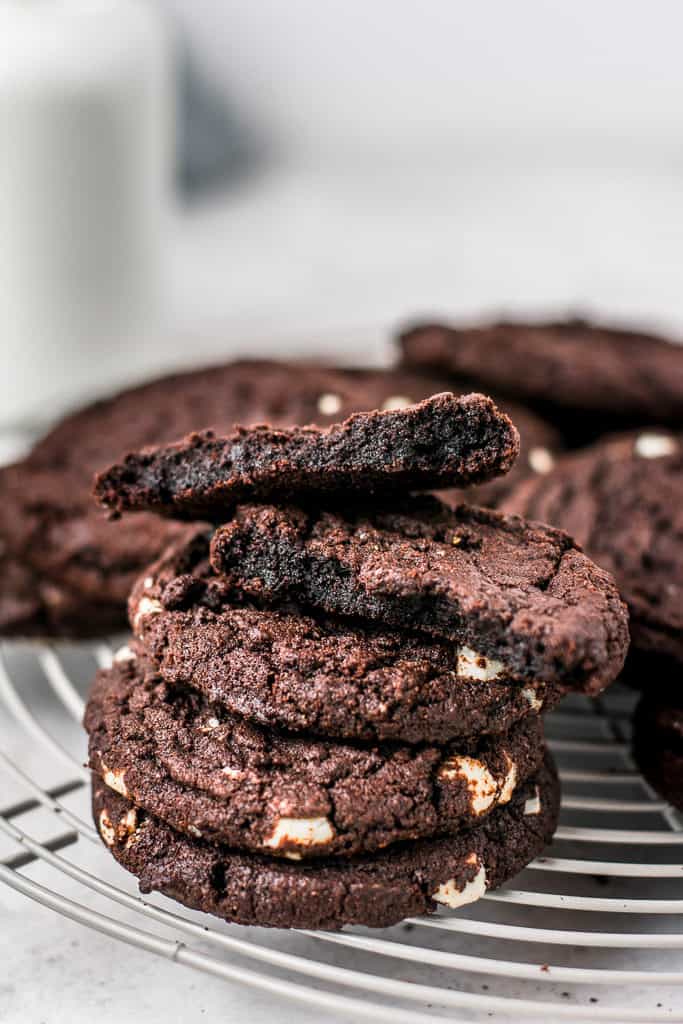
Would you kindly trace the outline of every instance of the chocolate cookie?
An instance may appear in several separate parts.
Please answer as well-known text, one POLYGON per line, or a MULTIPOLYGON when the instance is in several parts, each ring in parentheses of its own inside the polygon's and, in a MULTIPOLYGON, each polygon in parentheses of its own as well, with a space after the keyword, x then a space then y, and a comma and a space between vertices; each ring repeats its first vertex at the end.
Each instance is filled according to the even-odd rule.
POLYGON ((87 466, 90 476, 125 453, 149 445, 169 444, 194 431, 208 429, 227 434, 238 423, 248 426, 266 423, 276 427, 313 424, 327 427, 361 411, 399 409, 445 390, 443 377, 379 368, 337 368, 302 362, 279 362, 268 360, 242 360, 162 377, 84 408, 65 418, 34 446, 28 461, 34 466, 63 469, 87 466))
POLYGON ((211 561, 215 572, 224 576, 228 584, 259 600, 273 601, 288 596, 329 613, 370 619, 392 627, 418 630, 467 646, 488 660, 485 677, 556 682, 593 694, 613 680, 623 665, 628 639, 626 612, 610 575, 593 564, 564 532, 487 510, 464 506, 452 510, 428 495, 369 509, 350 506, 328 510, 252 505, 239 506, 232 521, 218 528, 212 540, 211 561))
POLYGON ((654 789, 678 810, 683 811, 683 707, 679 696, 673 691, 660 695, 648 693, 641 700, 634 715, 633 754, 642 774, 654 789))
POLYGON ((0 469, 0 556, 4 570, 0 582, 0 634, 37 634, 86 635, 121 628, 121 612, 134 581, 152 552, 162 550, 183 528, 177 523, 162 524, 155 516, 146 514, 121 524, 109 523, 95 507, 85 508, 83 480, 71 471, 29 469, 24 464, 0 469))
POLYGON ((647 686, 653 674, 653 656, 683 663, 683 439, 666 431, 656 429, 609 438, 584 451, 564 457, 545 478, 520 484, 504 505, 507 510, 555 524, 571 532, 596 562, 612 573, 629 608, 632 645, 629 662, 645 669, 647 686))
POLYGON ((239 428, 224 438, 209 432, 192 434, 181 443, 127 455, 123 461, 97 476, 94 493, 102 505, 119 513, 128 510, 152 510, 178 518, 225 521, 232 506, 244 501, 297 500, 335 495, 373 495, 476 484, 507 472, 519 452, 519 436, 508 417, 499 412, 491 400, 476 393, 458 398, 445 392, 403 409, 357 413, 344 422, 328 428, 310 426, 276 430, 267 426, 239 428))
MULTIPOLYGON (((560 431, 526 408, 505 398, 501 399, 494 397, 495 404, 510 417, 520 436, 520 452, 510 470, 505 474, 473 488, 440 490, 440 497, 453 506, 463 502, 497 508, 501 501, 521 480, 531 476, 542 475, 550 471, 564 447, 560 431)), ((460 386, 457 381, 450 379, 443 385, 449 389, 467 392, 468 388, 460 386)))
POLYGON ((408 632, 306 612, 292 603, 273 610, 238 604, 229 588, 212 572, 208 562, 209 531, 187 526, 186 532, 136 584, 129 603, 130 622, 148 657, 168 683, 188 686, 244 718, 279 729, 357 740, 444 743, 451 740, 505 732, 520 720, 555 706, 564 691, 559 685, 536 680, 522 684, 491 671, 488 660, 469 648, 408 632))
POLYGON ((519 789, 509 804, 495 811, 475 829, 455 837, 407 842, 375 855, 298 864, 256 854, 241 854, 203 840, 184 837, 96 780, 93 787, 93 817, 103 840, 121 865, 138 877, 142 893, 158 891, 190 907, 239 924, 332 930, 351 924, 385 928, 409 916, 433 912, 440 906, 455 908, 471 902, 510 879, 543 850, 554 832, 558 815, 559 787, 552 763, 548 760, 537 776, 519 789))
POLYGON ((539 769, 543 754, 543 729, 538 715, 524 721, 504 736, 443 747, 361 746, 281 734, 250 724, 192 692, 170 686, 146 666, 143 657, 119 662, 97 674, 83 719, 89 735, 90 767, 112 788, 179 831, 234 847, 297 859, 369 852, 399 841, 457 833, 483 820, 494 808, 508 802, 518 786, 539 769))
POLYGON ((36 623, 42 616, 42 603, 40 591, 40 583, 28 567, 15 559, 8 551, 0 549, 0 627, 0 634, 29 634, 34 628, 36 623))
POLYGON ((403 331, 399 338, 404 368, 450 372, 479 390, 504 394, 527 403, 562 426, 571 441, 578 442, 616 428, 654 423, 683 425, 683 348, 648 334, 593 325, 579 318, 560 322, 530 324, 509 322, 459 328, 441 324, 422 324, 403 331))
POLYGON ((397 408, 444 389, 442 381, 398 371, 336 369, 265 361, 243 361, 158 379, 85 408, 64 419, 40 441, 24 462, 0 470, 0 634, 88 635, 124 626, 125 601, 136 576, 159 555, 178 528, 148 515, 117 523, 106 522, 91 498, 93 474, 128 450, 146 445, 170 443, 193 430, 210 427, 229 432, 237 421, 246 424, 268 422, 277 427, 315 422, 325 426, 362 409, 397 408))

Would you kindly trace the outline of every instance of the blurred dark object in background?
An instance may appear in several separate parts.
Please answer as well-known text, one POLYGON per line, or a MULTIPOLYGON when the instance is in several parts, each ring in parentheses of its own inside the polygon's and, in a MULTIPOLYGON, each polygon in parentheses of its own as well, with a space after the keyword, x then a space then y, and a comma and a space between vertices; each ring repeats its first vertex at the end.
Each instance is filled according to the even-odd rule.
POLYGON ((177 47, 178 124, 177 131, 177 180, 182 195, 190 200, 238 182, 255 173, 265 152, 264 145, 253 130, 245 124, 224 94, 214 87, 208 75, 203 71, 190 46, 182 37, 177 47))

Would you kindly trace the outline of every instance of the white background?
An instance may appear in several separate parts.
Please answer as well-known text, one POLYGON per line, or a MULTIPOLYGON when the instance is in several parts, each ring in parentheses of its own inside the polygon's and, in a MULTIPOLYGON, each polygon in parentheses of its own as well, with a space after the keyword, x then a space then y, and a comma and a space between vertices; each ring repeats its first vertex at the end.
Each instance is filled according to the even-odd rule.
POLYGON ((680 288, 683 146, 683 69, 679 54, 683 8, 673 0, 648 3, 541 0, 490 0, 474 5, 444 0, 258 1, 175 0, 170 5, 205 59, 208 71, 273 154, 265 174, 215 207, 184 215, 176 225, 172 254, 172 322, 186 330, 201 324, 221 330, 227 346, 240 346, 242 334, 295 333, 302 323, 390 323, 417 310, 438 308, 474 314, 502 306, 520 309, 584 307, 608 316, 630 316, 683 328, 680 288))
MULTIPOLYGON (((216 204, 186 211, 177 218, 171 249, 169 324, 180 333, 174 355, 188 334, 199 334, 206 352, 241 350, 282 338, 284 348, 309 348, 311 327, 377 325, 378 340, 400 319, 423 310, 477 315, 499 309, 539 312, 584 309, 605 317, 630 318, 683 333, 683 301, 680 284, 683 219, 683 70, 679 53, 683 8, 673 0, 650 3, 529 0, 467 4, 444 0, 322 2, 261 0, 257 3, 176 0, 170 5, 205 59, 210 74, 272 154, 263 173, 216 204)), ((348 359, 367 351, 363 332, 345 348, 348 359)))
POLYGON ((96 337, 87 393, 74 394, 73 369, 66 360, 39 415, 167 367, 248 352, 311 353, 352 361, 387 358, 386 338, 397 322, 421 312, 470 316, 505 311, 561 313, 576 310, 653 325, 683 336, 683 291, 680 286, 683 221, 683 67, 679 57, 683 9, 675 0, 643 2, 520 0, 468 4, 446 0, 257 0, 169 0, 161 7, 172 21, 185 29, 212 85, 227 97, 236 115, 258 141, 264 155, 250 175, 209 198, 175 209, 168 234, 162 324, 112 371, 110 358, 98 358, 96 337), (328 328, 345 341, 333 351, 321 335, 328 328))

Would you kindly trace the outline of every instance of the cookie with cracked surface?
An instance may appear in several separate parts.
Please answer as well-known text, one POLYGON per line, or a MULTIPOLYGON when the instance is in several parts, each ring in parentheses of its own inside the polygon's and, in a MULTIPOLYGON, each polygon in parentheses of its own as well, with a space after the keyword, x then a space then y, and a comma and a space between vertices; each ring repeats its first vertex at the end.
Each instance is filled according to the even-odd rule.
POLYGON ((290 602, 275 609, 237 603, 233 592, 213 572, 208 561, 210 531, 187 526, 184 534, 136 583, 129 602, 130 622, 146 656, 169 684, 193 688, 242 717, 277 729, 357 740, 445 743, 451 740, 508 731, 516 722, 552 708, 563 694, 561 686, 536 680, 519 683, 500 674, 499 667, 472 649, 411 632, 312 613, 290 602))
POLYGON ((476 326, 427 323, 405 329, 398 338, 405 369, 452 373, 474 387, 524 401, 563 427, 568 439, 577 444, 610 430, 656 423, 683 425, 683 347, 646 333, 597 325, 578 318, 564 321, 543 323, 501 322, 476 326))
POLYGON ((292 863, 264 855, 239 853, 222 846, 184 836, 94 779, 92 813, 101 837, 119 863, 138 878, 142 893, 158 891, 190 907, 238 924, 334 930, 353 924, 387 928, 408 916, 431 913, 443 906, 455 908, 474 901, 513 877, 546 847, 556 827, 559 807, 559 783, 549 756, 538 774, 516 792, 509 804, 497 809, 476 828, 455 837, 411 841, 372 855, 301 863, 292 863))
POLYGON ((146 445, 171 443, 194 429, 209 428, 228 432, 236 422, 248 424, 268 422, 277 427, 315 422, 324 426, 364 409, 401 407, 444 389, 442 381, 400 371, 339 369, 301 364, 256 360, 231 363, 161 378, 92 404, 64 418, 36 444, 23 462, 0 469, 0 635, 90 635, 124 627, 125 603, 136 576, 161 553, 177 532, 176 525, 142 513, 133 521, 107 522, 91 497, 93 474, 126 451, 146 445))
POLYGON ((519 436, 508 417, 501 413, 490 399, 476 393, 460 397, 445 392, 403 409, 357 413, 345 421, 324 429, 314 426, 277 429, 267 426, 237 429, 226 437, 211 432, 190 434, 183 442, 130 454, 96 478, 94 494, 101 504, 114 512, 150 510, 178 518, 224 522, 233 506, 244 501, 293 501, 338 495, 377 495, 478 484, 507 473, 519 452, 519 436))
POLYGON ((251 724, 189 690, 170 687, 140 659, 116 661, 111 668, 97 673, 83 719, 89 738, 90 767, 112 788, 179 831, 233 847, 297 859, 326 856, 348 856, 379 849, 399 841, 454 833, 471 827, 512 798, 517 787, 539 769, 543 754, 543 729, 540 717, 528 718, 506 734, 442 747, 397 745, 365 746, 283 734, 251 724))
POLYGON ((554 524, 571 532, 597 563, 612 573, 629 608, 632 644, 628 662, 633 680, 639 685, 654 685, 653 672, 655 661, 683 663, 683 437, 657 427, 643 431, 613 436, 585 450, 562 458, 553 471, 541 480, 524 482, 506 500, 504 509, 554 524))
POLYGON ((230 585, 260 600, 276 600, 289 596, 328 613, 369 619, 393 627, 417 630, 475 649, 489 660, 488 675, 561 684, 594 694, 614 679, 622 667, 628 642, 627 614, 611 576, 588 559, 565 532, 515 517, 464 505, 451 509, 432 497, 422 496, 369 509, 350 505, 332 510, 256 505, 238 506, 233 520, 217 529, 211 541, 212 568, 230 585))
POLYGON ((679 811, 683 811, 683 704, 673 688, 661 694, 648 693, 642 697, 636 709, 633 724, 633 755, 644 777, 655 790, 679 811))

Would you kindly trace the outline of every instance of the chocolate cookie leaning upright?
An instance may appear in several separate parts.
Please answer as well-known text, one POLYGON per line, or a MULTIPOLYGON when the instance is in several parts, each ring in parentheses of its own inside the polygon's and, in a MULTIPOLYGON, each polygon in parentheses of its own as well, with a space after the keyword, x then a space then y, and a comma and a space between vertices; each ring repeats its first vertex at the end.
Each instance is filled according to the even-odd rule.
POLYGON ((403 368, 451 373, 471 386, 524 402, 561 427, 570 444, 584 443, 610 430, 658 423, 673 426, 683 426, 683 347, 646 333, 597 325, 578 318, 559 322, 533 323, 502 321, 489 324, 454 326, 429 322, 406 329, 399 336, 403 368))
POLYGON ((273 602, 290 596, 311 607, 337 615, 357 617, 404 629, 414 630, 463 645, 485 660, 488 676, 562 684, 589 693, 597 693, 616 677, 624 662, 628 641, 627 613, 610 574, 592 563, 565 532, 493 511, 464 506, 451 509, 430 496, 417 496, 381 505, 336 505, 334 509, 263 505, 239 505, 232 520, 217 529, 211 543, 211 566, 234 588, 260 601, 273 602))
POLYGON ((277 430, 267 426, 237 429, 230 435, 194 434, 178 444, 127 455, 123 461, 97 476, 94 493, 103 506, 116 512, 152 510, 178 518, 224 521, 232 507, 244 500, 326 500, 335 495, 361 495, 365 501, 374 495, 442 487, 459 487, 483 482, 507 473, 519 452, 519 435, 509 419, 486 396, 474 394, 459 397, 445 392, 403 409, 353 414, 347 421, 324 429, 312 426, 277 430))
POLYGON ((580 452, 562 458, 545 478, 520 484, 505 502, 505 510, 555 524, 571 532, 595 561, 613 574, 629 610, 632 642, 628 660, 632 682, 646 689, 659 687, 663 678, 668 678, 672 667, 683 665, 683 437, 656 427, 640 432, 614 436, 580 452))

